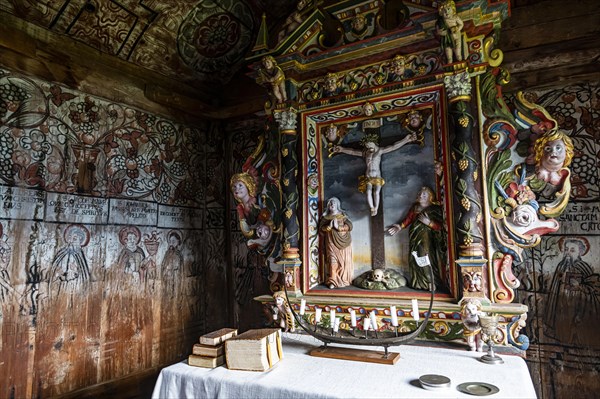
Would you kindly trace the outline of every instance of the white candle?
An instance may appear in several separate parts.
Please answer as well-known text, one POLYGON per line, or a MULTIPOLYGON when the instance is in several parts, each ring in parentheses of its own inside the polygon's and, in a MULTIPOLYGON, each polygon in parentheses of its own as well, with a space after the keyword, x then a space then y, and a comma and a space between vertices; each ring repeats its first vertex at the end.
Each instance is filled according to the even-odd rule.
POLYGON ((356 327, 357 325, 356 313, 354 309, 351 309, 350 311, 351 321, 351 325, 352 327, 356 327))
POLYGON ((315 313, 315 321, 316 323, 320 322, 321 318, 321 314, 322 310, 321 308, 316 308, 315 313))
POLYGON ((330 328, 334 328, 335 320, 335 315, 336 313, 334 309, 330 310, 330 328))
POLYGON ((398 321, 396 307, 392 305, 391 307, 390 305, 391 322, 394 327, 398 326, 398 321))
POLYGON ((306 304, 306 300, 305 299, 301 299, 300 312, 299 314, 302 315, 306 314, 305 313, 306 304))
POLYGON ((338 332, 339 328, 339 322, 340 324, 339 318, 335 318, 333 329, 334 332, 338 332))
POLYGON ((365 331, 369 330, 370 322, 369 318, 368 317, 364 317, 363 320, 363 328, 365 331))
POLYGON ((378 327, 377 320, 376 316, 374 311, 371 311, 370 316, 371 321, 371 325, 373 328, 373 330, 377 330, 378 327))
POLYGON ((420 317, 419 314, 418 300, 416 299, 412 299, 412 311, 414 320, 418 322, 420 317))

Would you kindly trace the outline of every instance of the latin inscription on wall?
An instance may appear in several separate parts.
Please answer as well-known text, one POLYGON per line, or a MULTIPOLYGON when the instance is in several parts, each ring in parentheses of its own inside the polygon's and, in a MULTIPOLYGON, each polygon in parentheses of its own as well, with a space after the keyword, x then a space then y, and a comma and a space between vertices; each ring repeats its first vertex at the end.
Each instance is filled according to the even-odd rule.
POLYGON ((108 219, 108 204, 109 200, 104 198, 78 196, 67 194, 48 193, 46 204, 46 221, 63 222, 85 224, 106 224, 108 219))
POLYGON ((158 227, 165 228, 175 228, 198 229, 202 229, 202 212, 200 209, 175 207, 171 206, 159 205, 158 210, 158 227))
POLYGON ((0 186, 0 218, 15 219, 38 220, 44 220, 45 192, 37 190, 15 187, 0 186))
POLYGON ((80 224, 106 224, 148 226, 156 226, 161 228, 202 229, 203 225, 203 210, 194 208, 169 206, 143 201, 123 199, 105 198, 46 192, 39 190, 5 186, 0 186, 0 219, 36 220, 50 222, 80 224))

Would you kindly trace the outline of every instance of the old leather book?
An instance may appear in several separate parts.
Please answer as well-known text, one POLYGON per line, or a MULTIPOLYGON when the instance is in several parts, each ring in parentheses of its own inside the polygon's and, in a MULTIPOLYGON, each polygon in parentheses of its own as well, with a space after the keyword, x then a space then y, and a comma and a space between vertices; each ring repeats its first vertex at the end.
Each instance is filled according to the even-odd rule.
POLYGON ((224 328, 219 330, 218 330, 205 334, 199 338, 200 344, 214 346, 218 345, 230 338, 237 335, 237 329, 229 328, 224 328))
POLYGON ((249 330, 237 336, 230 339, 225 342, 225 354, 227 367, 231 369, 255 371, 264 371, 269 369, 283 358, 281 342, 281 331, 277 328, 269 328, 265 329, 257 329, 249 330))
POLYGON ((193 347, 192 354, 202 356, 212 357, 216 357, 220 356, 224 354, 224 344, 214 346, 208 345, 198 344, 194 344, 193 347))
POLYGON ((223 355, 216 357, 212 357, 202 356, 191 354, 188 358, 188 363, 190 366, 194 366, 208 368, 214 368, 224 364, 224 357, 223 355))

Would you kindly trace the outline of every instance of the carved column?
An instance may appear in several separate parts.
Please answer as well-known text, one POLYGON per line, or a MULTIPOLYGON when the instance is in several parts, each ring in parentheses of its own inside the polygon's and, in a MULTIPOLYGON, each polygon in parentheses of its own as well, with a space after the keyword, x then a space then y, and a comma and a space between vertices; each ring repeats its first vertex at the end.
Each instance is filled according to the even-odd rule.
POLYGON ((284 268, 284 283, 290 295, 296 296, 301 295, 300 278, 300 271, 301 263, 298 246, 300 233, 297 214, 298 208, 299 194, 296 179, 298 171, 296 145, 297 147, 297 112, 292 108, 274 111, 274 116, 279 126, 281 137, 281 157, 282 173, 281 182, 283 198, 282 216, 283 224, 283 245, 282 258, 277 262, 284 268))
POLYGON ((471 110, 471 79, 466 71, 448 76, 444 80, 450 106, 449 115, 449 126, 454 138, 451 145, 452 169, 453 176, 452 189, 454 208, 454 233, 457 244, 458 256, 456 262, 461 273, 462 297, 470 297, 485 298, 487 276, 484 269, 487 262, 483 257, 483 236, 481 231, 482 213, 482 206, 478 188, 482 186, 477 154, 473 147, 473 127, 476 117, 471 110))

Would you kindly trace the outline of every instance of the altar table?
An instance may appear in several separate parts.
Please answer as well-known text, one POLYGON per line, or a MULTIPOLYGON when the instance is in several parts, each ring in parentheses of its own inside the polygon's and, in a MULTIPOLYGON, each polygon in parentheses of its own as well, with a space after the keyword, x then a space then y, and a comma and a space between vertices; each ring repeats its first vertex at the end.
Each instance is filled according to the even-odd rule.
MULTIPOLYGON (((392 346, 389 352, 400 352, 400 358, 395 365, 389 365, 314 357, 307 354, 310 350, 321 346, 321 342, 310 336, 293 333, 283 333, 283 348, 284 358, 271 369, 265 372, 230 370, 223 366, 212 369, 189 366, 186 361, 164 368, 157 379, 152 398, 169 399, 189 398, 274 399, 288 399, 301 398, 314 399, 345 398, 466 398, 475 396, 457 391, 457 385, 467 382, 482 382, 495 385, 500 391, 488 397, 493 398, 535 398, 536 394, 525 361, 519 356, 501 354, 505 364, 492 365, 483 363, 478 360, 484 353, 465 350, 412 345, 392 346), (417 380, 424 374, 438 374, 451 378, 451 387, 433 391, 423 389, 417 380)), ((383 350, 383 348, 360 346, 361 349, 383 350)))

